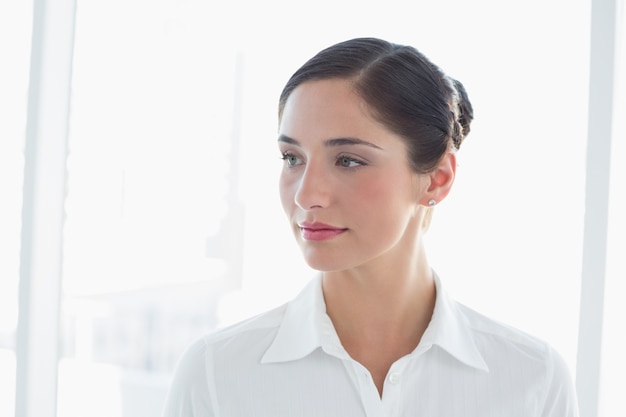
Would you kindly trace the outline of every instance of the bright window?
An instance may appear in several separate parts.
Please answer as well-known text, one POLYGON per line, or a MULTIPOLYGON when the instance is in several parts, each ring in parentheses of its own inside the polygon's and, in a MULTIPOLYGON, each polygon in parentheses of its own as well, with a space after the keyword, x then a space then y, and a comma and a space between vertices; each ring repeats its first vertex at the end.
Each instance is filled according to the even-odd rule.
MULTIPOLYGON (((477 112, 472 134, 461 151, 458 182, 452 196, 438 208, 429 237, 432 262, 454 295, 475 308, 551 341, 575 366, 580 266, 582 228, 587 70, 587 4, 528 2, 490 10, 499 18, 486 20, 478 7, 458 2, 430 6, 421 13, 387 16, 379 8, 362 10, 363 19, 344 23, 351 4, 330 14, 321 7, 314 8, 309 22, 321 22, 337 31, 321 31, 284 11, 259 20, 252 4, 247 12, 199 1, 132 2, 93 2, 79 0, 76 29, 65 242, 62 359, 60 363, 59 416, 85 415, 96 403, 109 415, 134 415, 142 398, 161 398, 176 359, 190 340, 215 327, 241 319, 290 298, 311 276, 293 243, 278 202, 276 178, 280 164, 275 146, 277 97, 288 76, 312 53, 340 39, 367 34, 415 45, 467 86, 477 112), (91 391, 85 380, 100 381, 98 391, 91 391)), ((155 415, 159 402, 150 400, 141 407, 146 415, 155 415)))

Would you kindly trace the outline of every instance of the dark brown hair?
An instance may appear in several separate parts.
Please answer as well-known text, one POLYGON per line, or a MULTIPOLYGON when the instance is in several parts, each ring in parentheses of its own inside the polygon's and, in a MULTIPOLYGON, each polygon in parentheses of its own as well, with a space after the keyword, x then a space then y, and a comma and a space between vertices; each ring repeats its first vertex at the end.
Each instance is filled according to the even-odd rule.
POLYGON ((374 117, 387 128, 405 139, 412 168, 418 173, 426 173, 432 170, 451 147, 458 149, 470 130, 470 124, 473 118, 473 110, 464 87, 460 82, 448 76, 416 49, 410 46, 399 45, 375 38, 357 38, 339 43, 322 50, 296 71, 289 80, 281 93, 279 103, 279 120, 289 96, 296 87, 306 81, 335 78, 353 79, 356 92, 368 105, 374 117))

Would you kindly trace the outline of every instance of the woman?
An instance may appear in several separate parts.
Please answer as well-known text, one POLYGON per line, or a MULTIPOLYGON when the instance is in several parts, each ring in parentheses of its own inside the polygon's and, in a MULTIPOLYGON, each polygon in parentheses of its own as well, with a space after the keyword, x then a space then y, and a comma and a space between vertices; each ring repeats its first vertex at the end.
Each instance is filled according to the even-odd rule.
POLYGON ((428 261, 422 240, 434 206, 446 197, 455 179, 456 151, 469 132, 473 111, 462 84, 446 75, 414 48, 362 37, 337 44, 318 53, 292 76, 280 96, 278 145, 284 164, 280 179, 281 202, 307 264, 320 272, 294 300, 272 311, 204 337, 189 348, 178 366, 166 405, 165 416, 344 416, 521 416, 577 416, 574 388, 563 360, 548 344, 491 320, 449 299, 428 261))

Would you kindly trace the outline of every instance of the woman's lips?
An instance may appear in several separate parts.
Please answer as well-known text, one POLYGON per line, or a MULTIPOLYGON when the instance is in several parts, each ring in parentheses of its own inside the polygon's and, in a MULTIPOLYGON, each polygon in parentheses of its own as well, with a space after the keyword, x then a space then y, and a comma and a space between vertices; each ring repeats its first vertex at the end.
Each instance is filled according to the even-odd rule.
POLYGON ((304 240, 315 241, 324 241, 332 239, 348 230, 345 228, 341 228, 329 225, 322 223, 314 223, 304 222, 297 225, 300 227, 301 235, 304 240))

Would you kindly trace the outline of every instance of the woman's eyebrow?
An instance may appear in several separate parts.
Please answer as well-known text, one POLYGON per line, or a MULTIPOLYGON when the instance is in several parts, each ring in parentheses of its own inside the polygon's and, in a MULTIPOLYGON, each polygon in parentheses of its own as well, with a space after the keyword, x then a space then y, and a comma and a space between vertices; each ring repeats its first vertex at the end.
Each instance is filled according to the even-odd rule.
POLYGON ((371 147, 382 150, 382 148, 370 142, 361 139, 355 138, 337 138, 333 139, 325 140, 325 145, 330 147, 334 146, 353 145, 362 145, 371 147))
MULTIPOLYGON (((382 148, 370 142, 361 139, 355 138, 345 137, 347 138, 337 138, 329 139, 324 142, 325 146, 330 147, 349 145, 362 145, 371 147, 382 150, 382 148)), ((300 143, 296 140, 288 136, 282 134, 278 136, 278 141, 300 146, 300 143)))
POLYGON ((295 145, 300 146, 300 143, 296 140, 290 137, 283 134, 280 134, 278 138, 278 142, 284 142, 286 143, 295 145))

